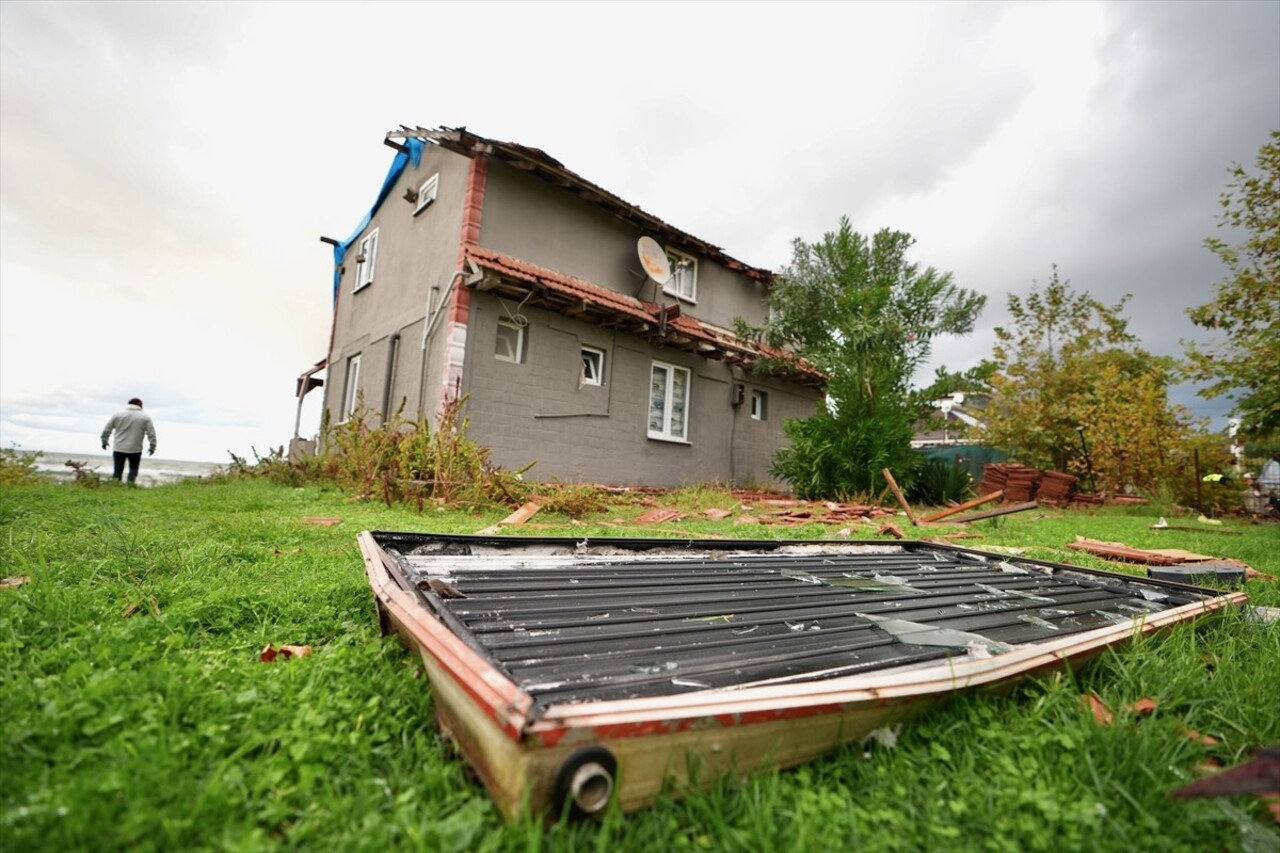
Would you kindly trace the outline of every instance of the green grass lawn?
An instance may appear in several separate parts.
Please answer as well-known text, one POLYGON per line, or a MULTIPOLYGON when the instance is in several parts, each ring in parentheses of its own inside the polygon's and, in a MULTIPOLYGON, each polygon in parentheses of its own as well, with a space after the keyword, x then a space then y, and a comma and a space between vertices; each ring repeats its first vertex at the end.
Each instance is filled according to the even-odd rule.
MULTIPOLYGON (((476 532, 504 513, 398 509, 354 501, 335 490, 232 482, 135 488, 19 485, 0 488, 0 576, 30 575, 28 584, 0 590, 0 850, 228 849, 383 850, 391 849, 790 850, 1280 850, 1280 834, 1258 799, 1170 800, 1165 792, 1197 776, 1197 766, 1211 757, 1235 764, 1257 747, 1280 742, 1280 624, 1252 623, 1235 611, 1110 651, 1084 671, 1032 682, 1007 695, 960 697, 906 727, 894 748, 846 748, 799 768, 717 780, 706 792, 586 823, 505 822, 436 730, 430 692, 417 659, 378 632, 354 534, 365 529, 476 532), (1159 703, 1150 717, 1119 713, 1113 726, 1100 726, 1080 707, 1080 694, 1091 690, 1116 710, 1144 696, 1159 703), (311 656, 264 665, 258 654, 267 643, 311 644, 311 656), (1208 747, 1187 737, 1187 729, 1210 734, 1220 743, 1208 747), (336 527, 302 523, 313 515, 342 518, 336 527)), ((971 525, 982 538, 956 541, 970 547, 1023 546, 1029 557, 1116 568, 1061 546, 1078 535, 1241 558, 1262 572, 1280 576, 1280 527, 1226 522, 1232 534, 1149 530, 1157 512, 1132 508, 1118 511, 1034 511, 971 525)), ((819 525, 789 528, 691 519, 645 528, 612 524, 644 510, 626 502, 582 523, 541 513, 524 533, 658 536, 669 530, 712 536, 825 538, 837 530, 819 525)), ((672 497, 687 509, 735 506, 727 493, 703 488, 672 497)), ((1280 582, 1249 581, 1245 589, 1254 603, 1280 608, 1280 582)))

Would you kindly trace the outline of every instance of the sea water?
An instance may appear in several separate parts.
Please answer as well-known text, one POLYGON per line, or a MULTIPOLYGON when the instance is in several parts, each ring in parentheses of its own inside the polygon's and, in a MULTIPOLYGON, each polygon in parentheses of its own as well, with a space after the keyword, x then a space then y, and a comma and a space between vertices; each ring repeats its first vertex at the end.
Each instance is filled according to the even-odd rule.
MULTIPOLYGON (((165 459, 149 457, 144 454, 139 469, 136 485, 147 487, 194 478, 202 478, 223 470, 227 467, 215 463, 165 459)), ((73 468, 67 465, 68 461, 84 466, 84 470, 93 472, 103 479, 109 479, 113 471, 113 457, 109 455, 44 452, 34 463, 37 470, 42 474, 58 481, 72 481, 75 476, 73 468)), ((126 463, 125 478, 128 471, 126 463)))

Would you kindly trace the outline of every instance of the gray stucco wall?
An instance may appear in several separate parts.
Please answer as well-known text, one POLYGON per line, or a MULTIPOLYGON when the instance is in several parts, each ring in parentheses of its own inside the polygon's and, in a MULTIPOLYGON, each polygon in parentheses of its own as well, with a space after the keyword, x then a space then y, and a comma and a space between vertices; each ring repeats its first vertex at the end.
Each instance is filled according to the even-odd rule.
POLYGON ((487 294, 473 293, 468 333, 464 380, 471 437, 492 449, 494 462, 513 468, 537 461, 529 476, 536 479, 674 486, 702 483, 781 485, 768 476, 772 455, 783 445, 782 419, 808 417, 814 410, 817 392, 733 370, 726 365, 548 312, 524 307, 487 294), (690 368, 692 376, 688 444, 647 438, 650 371, 654 359, 690 368), (499 318, 520 317, 527 321, 523 364, 506 363, 493 356, 499 318), (605 385, 579 387, 580 352, 583 344, 606 351, 605 385), (767 420, 750 419, 750 390, 760 389, 768 392, 767 420), (746 384, 745 403, 734 408, 731 404, 733 382, 746 384))
POLYGON ((428 144, 417 168, 406 168, 365 231, 349 248, 341 277, 324 406, 332 423, 340 422, 347 360, 354 354, 361 354, 360 386, 368 410, 379 413, 385 405, 393 414, 403 401, 406 418, 432 417, 439 406, 439 378, 443 373, 443 343, 447 316, 437 322, 424 350, 423 329, 429 301, 433 307, 442 302, 456 266, 463 202, 471 159, 428 144), (358 271, 355 259, 361 239, 376 227, 380 235, 373 283, 355 291, 358 271), (403 199, 406 188, 417 188, 435 173, 440 173, 436 200, 415 216, 414 205, 403 199), (384 400, 390 335, 400 334, 390 398, 384 400))
MULTIPOLYGON (((676 303, 675 296, 657 294, 659 288, 643 274, 636 252, 637 240, 646 233, 604 210, 542 180, 496 161, 489 168, 480 243, 485 247, 620 292, 665 304, 676 303)), ((764 285, 702 257, 698 260, 696 304, 681 301, 683 313, 725 328, 732 328, 734 318, 740 316, 757 325, 764 320, 764 285)), ((689 249, 675 244, 668 247, 693 255, 689 249)))

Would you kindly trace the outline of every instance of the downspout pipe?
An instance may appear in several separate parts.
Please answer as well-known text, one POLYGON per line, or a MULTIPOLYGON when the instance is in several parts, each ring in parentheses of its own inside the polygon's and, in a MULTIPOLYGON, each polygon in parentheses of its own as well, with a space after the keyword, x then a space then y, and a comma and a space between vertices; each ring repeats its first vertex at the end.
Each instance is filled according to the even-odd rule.
MULTIPOLYGON (((426 367, 428 352, 428 343, 434 334, 437 321, 442 312, 443 306, 447 304, 451 293, 459 279, 468 280, 478 277, 479 271, 473 267, 469 269, 465 268, 456 270, 452 275, 443 293, 438 300, 429 295, 424 321, 423 333, 420 345, 421 352, 420 361, 420 384, 417 410, 419 420, 424 420, 426 416, 423 409, 425 401, 426 367)), ((432 286, 432 295, 439 291, 439 285, 432 286)))
POLYGON ((390 336, 388 344, 389 348, 384 383, 382 408, 381 415, 383 425, 387 422, 390 411, 391 393, 399 346, 401 336, 399 332, 395 332, 390 336))

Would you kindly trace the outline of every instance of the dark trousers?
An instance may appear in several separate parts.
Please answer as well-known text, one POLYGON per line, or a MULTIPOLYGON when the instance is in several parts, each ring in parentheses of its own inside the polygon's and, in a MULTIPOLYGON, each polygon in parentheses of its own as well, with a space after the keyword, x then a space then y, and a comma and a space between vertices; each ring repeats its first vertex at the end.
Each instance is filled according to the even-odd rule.
POLYGON ((128 482, 133 484, 136 480, 142 454, 141 452, 129 453, 117 451, 113 451, 113 460, 114 464, 113 477, 116 481, 121 480, 125 465, 126 459, 128 462, 129 469, 128 476, 128 482))

